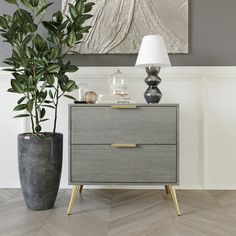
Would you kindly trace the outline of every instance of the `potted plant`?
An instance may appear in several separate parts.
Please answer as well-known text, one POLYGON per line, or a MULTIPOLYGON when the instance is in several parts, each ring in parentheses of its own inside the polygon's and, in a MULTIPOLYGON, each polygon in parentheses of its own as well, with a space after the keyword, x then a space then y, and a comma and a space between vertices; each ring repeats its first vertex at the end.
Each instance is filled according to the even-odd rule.
POLYGON ((54 13, 50 21, 45 21, 44 18, 47 8, 53 3, 49 3, 45 0, 4 0, 9 3, 15 5, 16 9, 13 15, 9 15, 5 14, 0 17, 0 31, 4 41, 10 44, 12 49, 12 56, 3 61, 11 67, 4 70, 12 72, 11 86, 8 91, 20 95, 20 96, 14 111, 21 112, 14 117, 19 118, 30 117, 32 133, 19 134, 18 139, 18 158, 20 178, 23 193, 27 207, 32 210, 45 210, 53 207, 57 196, 60 181, 62 164, 63 135, 56 132, 57 128, 58 109, 59 101, 63 96, 71 99, 75 99, 68 94, 77 88, 76 83, 67 76, 67 74, 78 70, 77 66, 72 65, 70 61, 65 61, 65 56, 76 44, 80 43, 85 33, 88 33, 91 26, 86 26, 85 23, 92 15, 88 14, 91 10, 94 3, 83 0, 75 0, 75 3, 69 5, 69 11, 68 15, 63 16, 62 12, 58 11, 54 13), (43 132, 42 123, 48 121, 47 114, 48 109, 52 109, 54 113, 53 128, 52 132, 43 132), (39 32, 39 27, 43 27, 48 33, 46 38, 42 37, 39 32))

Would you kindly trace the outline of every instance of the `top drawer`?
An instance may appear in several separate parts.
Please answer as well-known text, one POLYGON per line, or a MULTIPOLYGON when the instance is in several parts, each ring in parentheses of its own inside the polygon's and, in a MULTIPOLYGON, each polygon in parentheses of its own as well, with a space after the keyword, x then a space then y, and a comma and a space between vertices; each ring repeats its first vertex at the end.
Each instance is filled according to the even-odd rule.
POLYGON ((77 106, 70 106, 70 116, 71 144, 110 144, 115 143, 122 144, 126 143, 131 144, 177 144, 177 124, 178 106, 157 106, 153 105, 143 106, 138 106, 134 109, 115 109, 110 106, 85 105, 77 106))

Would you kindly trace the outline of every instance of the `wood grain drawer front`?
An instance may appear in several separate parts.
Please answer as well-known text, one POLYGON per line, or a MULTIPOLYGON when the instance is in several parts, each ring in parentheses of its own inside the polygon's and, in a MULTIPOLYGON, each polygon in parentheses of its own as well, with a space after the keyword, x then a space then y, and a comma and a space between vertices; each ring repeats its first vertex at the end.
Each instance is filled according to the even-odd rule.
POLYGON ((71 144, 101 144, 124 143, 149 144, 176 144, 177 128, 177 107, 159 107, 155 106, 151 107, 138 107, 135 109, 113 109, 110 107, 84 106, 86 107, 71 107, 71 144))
POLYGON ((108 145, 71 145, 71 155, 72 155, 70 168, 71 168, 70 183, 82 183, 86 184, 101 183, 169 183, 177 183, 177 160, 176 145, 141 145, 136 148, 114 148, 108 145))

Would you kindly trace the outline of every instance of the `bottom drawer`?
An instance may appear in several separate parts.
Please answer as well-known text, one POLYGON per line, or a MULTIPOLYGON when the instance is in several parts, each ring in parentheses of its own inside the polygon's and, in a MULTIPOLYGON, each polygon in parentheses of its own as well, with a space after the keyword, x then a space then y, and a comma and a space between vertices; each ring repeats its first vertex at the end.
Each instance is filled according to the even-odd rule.
POLYGON ((70 183, 82 183, 86 184, 107 183, 138 183, 177 183, 177 160, 176 145, 141 145, 134 148, 114 148, 108 145, 71 145, 71 152, 70 175, 70 183))

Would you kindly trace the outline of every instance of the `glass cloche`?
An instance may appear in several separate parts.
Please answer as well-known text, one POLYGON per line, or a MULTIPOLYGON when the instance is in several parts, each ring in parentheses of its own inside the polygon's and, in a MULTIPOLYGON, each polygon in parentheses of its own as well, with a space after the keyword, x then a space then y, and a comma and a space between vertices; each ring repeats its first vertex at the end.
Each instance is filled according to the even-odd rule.
POLYGON ((125 74, 121 73, 121 71, 119 70, 117 70, 116 73, 115 73, 111 75, 110 86, 110 94, 113 95, 117 95, 124 96, 128 94, 127 87, 127 78, 125 74))

